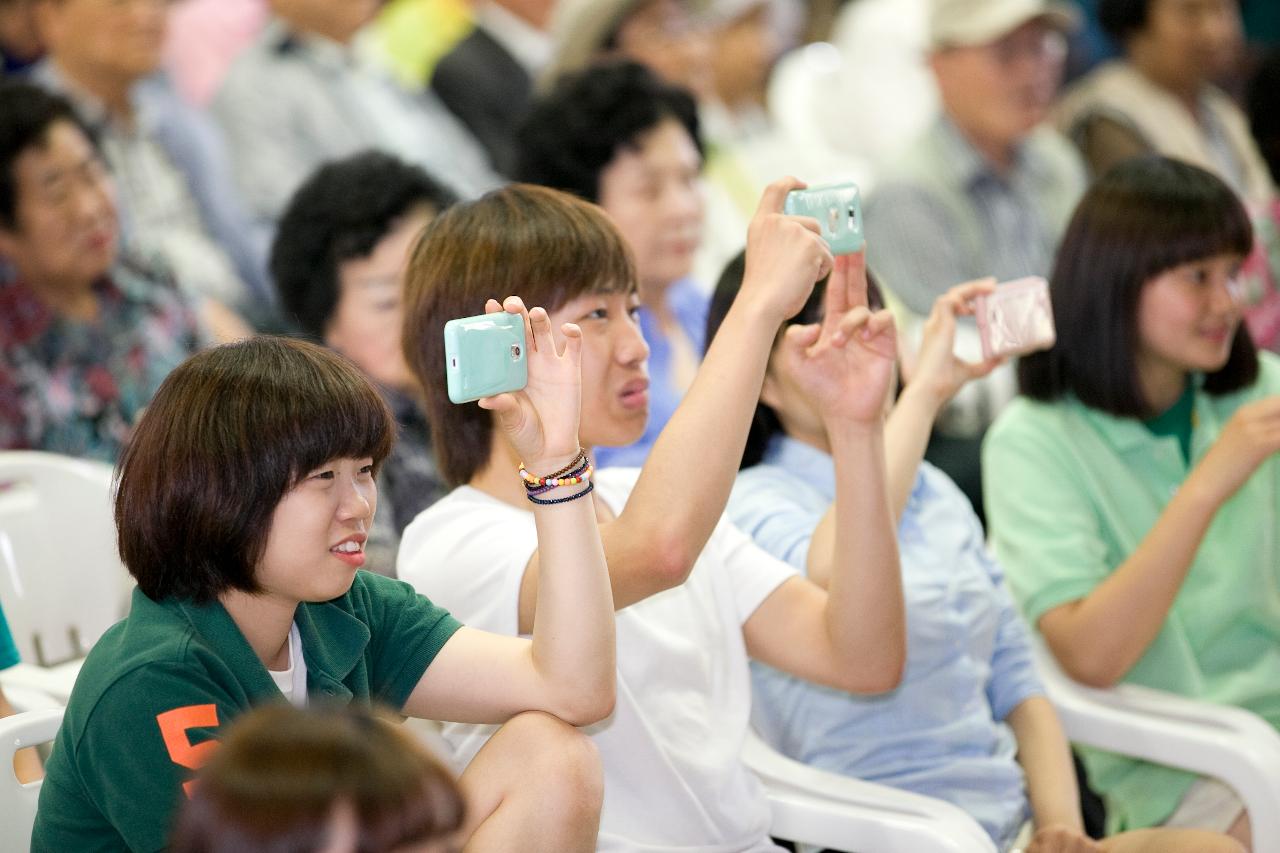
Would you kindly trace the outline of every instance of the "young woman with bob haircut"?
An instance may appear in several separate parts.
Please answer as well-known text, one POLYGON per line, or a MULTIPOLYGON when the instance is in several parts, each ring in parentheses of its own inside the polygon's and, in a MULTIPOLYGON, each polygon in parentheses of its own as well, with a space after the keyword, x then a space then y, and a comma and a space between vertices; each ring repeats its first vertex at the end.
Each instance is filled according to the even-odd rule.
POLYGON ((200 770, 194 792, 181 811, 169 853, 427 853, 450 853, 461 849, 456 836, 464 823, 465 807, 461 792, 449 771, 400 724, 367 708, 352 705, 302 709, 285 704, 269 704, 238 717, 209 762, 200 770))
MULTIPOLYGON (((1000 850, 1154 853, 1239 853, 1239 844, 1225 837, 1197 831, 1149 830, 1115 836, 1097 844, 1085 835, 1069 743, 1036 673, 1029 633, 1004 585, 1000 568, 986 551, 982 526, 966 497, 945 474, 922 459, 936 414, 965 383, 989 373, 1000 361, 968 363, 952 355, 958 317, 974 315, 974 298, 995 287, 993 279, 957 285, 935 301, 903 390, 887 417, 886 446, 892 506, 899 519, 898 539, 908 626, 907 661, 902 683, 890 694, 863 697, 810 684, 767 666, 753 666, 754 723, 765 740, 790 757, 820 768, 946 800, 973 815, 1000 850)), ((808 565, 830 536, 844 463, 827 438, 830 404, 813 372, 793 357, 788 336, 778 335, 727 514, 759 546, 824 584, 821 562, 808 565)), ((712 341, 742 282, 741 260, 726 267, 712 299, 707 338, 712 341)), ((828 308, 821 284, 802 311, 787 322, 787 329, 826 323, 828 308)))
MULTIPOLYGON (((605 795, 598 851, 673 850, 773 851, 764 791, 739 759, 750 716, 749 656, 809 679, 850 691, 880 692, 896 685, 904 657, 901 589, 886 488, 880 406, 891 374, 895 343, 891 316, 869 311, 860 288, 861 259, 841 259, 835 274, 846 295, 827 334, 803 340, 803 358, 819 361, 846 418, 835 438, 849 459, 851 488, 841 496, 842 525, 830 549, 830 591, 815 586, 760 550, 722 518, 774 334, 833 265, 815 221, 781 215, 785 194, 801 184, 785 179, 768 188, 748 235, 746 282, 692 386, 657 441, 643 469, 607 469, 594 474, 592 497, 618 609, 618 704, 610 718, 589 729, 605 764, 605 795)), ((631 443, 646 426, 646 346, 635 318, 636 278, 621 238, 602 209, 551 189, 513 185, 442 213, 423 233, 406 274, 406 354, 424 386, 433 434, 461 439, 440 443, 441 469, 457 488, 410 523, 402 542, 397 574, 478 625, 506 635, 526 634, 545 619, 543 562, 554 557, 537 539, 524 489, 498 475, 518 460, 498 439, 491 413, 447 402, 441 328, 452 317, 501 308, 484 297, 496 287, 548 306, 554 325, 570 321, 582 329, 582 441, 587 448, 631 443)), ((445 726, 445 735, 463 760, 474 756, 493 730, 482 726, 445 726)))
MULTIPOLYGON (((598 760, 588 740, 571 728, 604 718, 614 704, 614 608, 590 502, 573 500, 537 508, 536 527, 549 556, 539 592, 548 605, 531 640, 501 637, 467 628, 405 584, 358 569, 378 496, 374 480, 394 440, 394 420, 378 392, 352 363, 325 348, 295 340, 264 337, 213 349, 189 359, 164 381, 121 459, 115 508, 121 557, 137 581, 129 616, 96 642, 77 679, 47 770, 33 837, 33 851, 163 848, 187 779, 211 756, 222 727, 252 707, 271 702, 383 704, 405 715, 503 725, 491 746, 459 779, 471 807, 460 837, 474 850, 593 850, 601 795, 598 760)), ((555 472, 578 454, 580 332, 567 325, 558 349, 543 309, 527 313, 530 383, 524 391, 484 401, 500 413, 496 429, 533 471, 555 472)))
MULTIPOLYGON (((1254 711, 1280 727, 1280 576, 1280 360, 1256 352, 1244 327, 1235 274, 1253 244, 1245 208, 1226 184, 1202 168, 1149 155, 1120 164, 1095 183, 1078 206, 1061 245, 1050 288, 1058 341, 1052 349, 1026 357, 1019 363, 1020 398, 1000 417, 984 446, 984 478, 992 485, 986 500, 993 542, 1024 612, 1070 676, 1092 686, 1134 683, 1254 711)), ((1091 784, 1105 796, 1112 829, 1167 825, 1226 830, 1248 844, 1247 818, 1233 791, 1177 770, 1092 751, 1084 753, 1091 784)))

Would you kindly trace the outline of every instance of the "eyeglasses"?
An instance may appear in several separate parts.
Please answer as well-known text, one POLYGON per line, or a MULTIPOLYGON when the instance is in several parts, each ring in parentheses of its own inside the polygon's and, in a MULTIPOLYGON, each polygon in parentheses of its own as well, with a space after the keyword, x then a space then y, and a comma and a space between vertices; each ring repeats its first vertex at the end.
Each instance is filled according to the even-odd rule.
POLYGON ((998 63, 1005 66, 1010 66, 1023 58, 1038 62, 1049 62, 1056 63, 1064 60, 1067 52, 1067 40, 1061 32, 1051 29, 1031 29, 1013 33, 989 45, 989 49, 998 63))

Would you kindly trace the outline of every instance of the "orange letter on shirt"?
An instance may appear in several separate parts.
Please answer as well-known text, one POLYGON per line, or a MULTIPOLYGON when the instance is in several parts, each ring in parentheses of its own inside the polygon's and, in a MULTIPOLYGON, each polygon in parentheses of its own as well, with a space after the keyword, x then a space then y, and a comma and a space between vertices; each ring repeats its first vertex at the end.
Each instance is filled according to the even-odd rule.
MULTIPOLYGON (((220 725, 215 704, 205 704, 180 707, 157 715, 156 720, 167 750, 173 762, 190 770, 198 770, 209 757, 218 744, 214 739, 193 745, 186 734, 189 729, 199 727, 215 727, 220 725)), ((194 780, 184 783, 184 791, 190 796, 194 780)))

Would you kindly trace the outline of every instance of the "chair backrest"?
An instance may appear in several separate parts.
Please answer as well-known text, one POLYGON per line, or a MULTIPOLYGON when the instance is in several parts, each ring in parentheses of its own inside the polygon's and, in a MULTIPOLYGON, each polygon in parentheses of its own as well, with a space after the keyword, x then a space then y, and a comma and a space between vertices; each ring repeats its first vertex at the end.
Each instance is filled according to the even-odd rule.
POLYGON ((125 615, 131 583, 118 555, 111 501, 111 469, 109 465, 34 451, 0 452, 0 601, 23 660, 43 667, 84 656, 104 631, 125 615))
POLYGON ((0 849, 10 853, 28 853, 35 819, 41 782, 19 783, 13 771, 14 754, 20 749, 48 743, 54 739, 61 724, 65 708, 24 712, 0 720, 0 849))

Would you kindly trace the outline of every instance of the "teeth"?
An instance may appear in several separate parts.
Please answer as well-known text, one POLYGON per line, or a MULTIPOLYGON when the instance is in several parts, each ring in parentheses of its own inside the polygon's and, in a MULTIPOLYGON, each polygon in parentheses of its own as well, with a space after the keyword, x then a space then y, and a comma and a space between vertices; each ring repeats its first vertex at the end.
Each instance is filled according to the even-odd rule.
POLYGON ((354 541, 348 541, 337 546, 332 550, 349 553, 353 553, 361 551, 361 544, 354 541))

